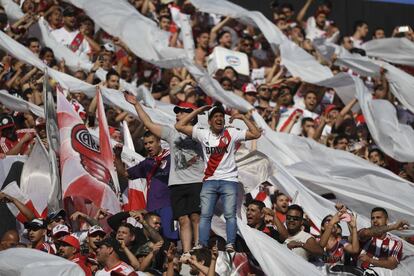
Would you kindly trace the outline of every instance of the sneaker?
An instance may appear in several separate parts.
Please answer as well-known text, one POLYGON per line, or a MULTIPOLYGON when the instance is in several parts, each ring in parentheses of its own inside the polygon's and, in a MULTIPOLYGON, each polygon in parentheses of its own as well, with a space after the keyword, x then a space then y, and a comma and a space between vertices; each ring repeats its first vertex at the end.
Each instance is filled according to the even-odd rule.
POLYGON ((190 251, 191 252, 195 250, 202 249, 203 247, 204 246, 200 244, 196 244, 190 251))
POLYGON ((235 250, 232 244, 230 243, 226 245, 225 248, 226 252, 230 253, 234 253, 235 251, 235 250))

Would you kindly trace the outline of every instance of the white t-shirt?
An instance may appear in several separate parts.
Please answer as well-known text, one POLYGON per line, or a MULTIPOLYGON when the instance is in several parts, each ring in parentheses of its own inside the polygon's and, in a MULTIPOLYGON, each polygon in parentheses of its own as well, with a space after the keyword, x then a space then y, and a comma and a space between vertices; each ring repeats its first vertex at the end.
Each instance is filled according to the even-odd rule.
MULTIPOLYGON (((62 28, 55 30, 51 32, 52 36, 56 39, 57 42, 69 48, 69 47, 72 43, 72 42, 79 33, 78 29, 72 32, 67 31, 63 26, 62 28)), ((75 53, 77 55, 80 57, 85 60, 89 60, 89 56, 88 55, 91 51, 90 45, 89 44, 85 38, 83 38, 82 42, 81 42, 79 47, 75 53)))
POLYGON ((102 269, 98 271, 95 275, 96 276, 110 276, 112 271, 118 273, 117 275, 133 276, 137 276, 137 274, 132 267, 127 264, 124 262, 120 261, 120 263, 112 268, 108 270, 105 268, 102 269))
POLYGON ((224 129, 222 133, 218 136, 209 129, 205 129, 198 126, 194 126, 192 135, 193 139, 197 141, 201 144, 203 152, 205 169, 204 174, 204 180, 224 180, 238 182, 237 176, 238 176, 235 158, 235 152, 237 149, 238 142, 246 140, 246 130, 237 130, 239 129, 229 127, 224 129))
MULTIPOLYGON (((289 237, 284 241, 284 243, 286 246, 289 242, 294 241, 299 242, 306 243, 308 239, 313 237, 312 235, 302 230, 303 231, 298 232, 295 236, 289 237)), ((309 253, 304 249, 300 247, 296 247, 298 248, 293 248, 292 251, 299 256, 308 261, 309 259, 309 253)))

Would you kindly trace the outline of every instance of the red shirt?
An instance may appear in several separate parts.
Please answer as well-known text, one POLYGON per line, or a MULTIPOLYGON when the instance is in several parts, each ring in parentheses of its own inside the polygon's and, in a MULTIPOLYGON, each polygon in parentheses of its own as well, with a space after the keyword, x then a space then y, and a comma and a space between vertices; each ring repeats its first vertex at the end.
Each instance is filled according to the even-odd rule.
MULTIPOLYGON (((16 141, 13 141, 5 137, 1 137, 0 140, 0 151, 5 154, 15 147, 23 137, 26 133, 30 133, 34 134, 36 130, 30 129, 22 129, 16 131, 17 139, 16 141)), ((27 150, 29 146, 31 141, 29 141, 24 144, 19 154, 24 154, 27 150)))
POLYGON ((92 276, 92 272, 91 268, 87 263, 87 256, 83 256, 79 254, 76 254, 72 260, 71 258, 71 261, 76 263, 77 264, 82 268, 85 273, 86 276, 92 276))
POLYGON ((52 245, 52 244, 46 242, 42 242, 44 243, 38 244, 35 248, 35 249, 40 250, 46 253, 53 254, 55 254, 55 250, 53 246, 52 245))

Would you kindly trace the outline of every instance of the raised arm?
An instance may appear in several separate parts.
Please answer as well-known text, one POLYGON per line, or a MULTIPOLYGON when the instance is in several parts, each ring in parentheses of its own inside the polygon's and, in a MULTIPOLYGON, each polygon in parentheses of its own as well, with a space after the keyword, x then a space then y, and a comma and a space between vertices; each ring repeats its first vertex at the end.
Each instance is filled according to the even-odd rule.
POLYGON ((357 102, 358 100, 355 98, 354 98, 341 110, 337 118, 335 123, 335 127, 337 128, 343 123, 345 115, 348 113, 357 102))
POLYGON ((409 225, 408 221, 402 220, 400 220, 396 222, 396 223, 388 225, 380 226, 373 226, 369 228, 364 228, 360 230, 358 234, 360 239, 360 240, 365 241, 371 238, 376 236, 380 236, 390 231, 397 230, 404 230, 404 227, 409 225))
POLYGON ((144 124, 147 129, 152 133, 159 138, 161 137, 162 130, 162 126, 153 122, 146 112, 145 112, 143 108, 135 96, 131 94, 125 93, 124 94, 126 101, 133 105, 140 119, 144 124))
MULTIPOLYGON (((243 121, 246 125, 248 128, 247 132, 246 133, 246 140, 251 140, 260 138, 261 134, 261 132, 257 126, 243 114, 237 113, 238 114, 234 114, 230 119, 230 122, 231 124, 234 119, 239 119, 243 121)), ((253 112, 253 110, 252 110, 248 112, 253 112)))
POLYGON ((299 12, 296 19, 300 24, 303 24, 304 16, 305 18, 306 13, 313 1, 314 0, 307 0, 303 7, 302 8, 299 12))
POLYGON ((210 46, 214 46, 216 38, 217 38, 218 32, 232 19, 229 17, 227 17, 211 29, 210 35, 210 39, 209 44, 210 46))
POLYGON ((351 254, 355 254, 359 253, 360 249, 360 246, 358 236, 357 226, 356 219, 357 219, 356 215, 352 215, 351 217, 351 221, 349 222, 348 223, 348 227, 350 231, 351 235, 351 243, 346 245, 344 248, 347 253, 351 254))
POLYGON ((24 216, 29 221, 33 220, 35 217, 34 213, 25 205, 22 202, 15 198, 3 192, 0 192, 0 201, 8 202, 9 203, 13 203, 16 207, 24 216))
POLYGON ((211 106, 207 106, 204 106, 192 111, 192 112, 188 114, 175 124, 175 129, 176 127, 177 131, 181 132, 191 137, 192 135, 193 130, 193 126, 191 125, 191 121, 199 114, 211 108, 211 106))
POLYGON ((340 220, 340 214, 342 214, 338 212, 334 215, 333 215, 331 220, 325 227, 324 232, 321 237, 319 243, 319 245, 323 248, 327 247, 326 246, 332 231, 333 226, 339 222, 340 220))

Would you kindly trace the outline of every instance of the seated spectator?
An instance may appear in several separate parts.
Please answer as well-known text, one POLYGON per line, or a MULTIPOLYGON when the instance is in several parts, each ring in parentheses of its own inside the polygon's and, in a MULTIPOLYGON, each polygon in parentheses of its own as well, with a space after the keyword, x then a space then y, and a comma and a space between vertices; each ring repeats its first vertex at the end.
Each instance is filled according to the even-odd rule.
POLYGON ((403 220, 399 220, 393 224, 388 224, 388 213, 383 207, 376 207, 371 210, 371 227, 359 230, 358 235, 361 242, 361 250, 358 264, 363 270, 372 267, 377 267, 389 269, 395 269, 401 260, 402 256, 403 245, 402 241, 389 233, 389 231, 396 230, 404 230, 409 226, 407 221, 403 220))
POLYGON ((298 205, 294 204, 289 206, 286 216, 286 224, 288 233, 288 237, 284 242, 285 245, 296 254, 305 260, 309 260, 310 256, 323 256, 323 249, 316 240, 313 236, 305 232, 302 228, 304 221, 303 215, 304 215, 303 209, 298 205))

